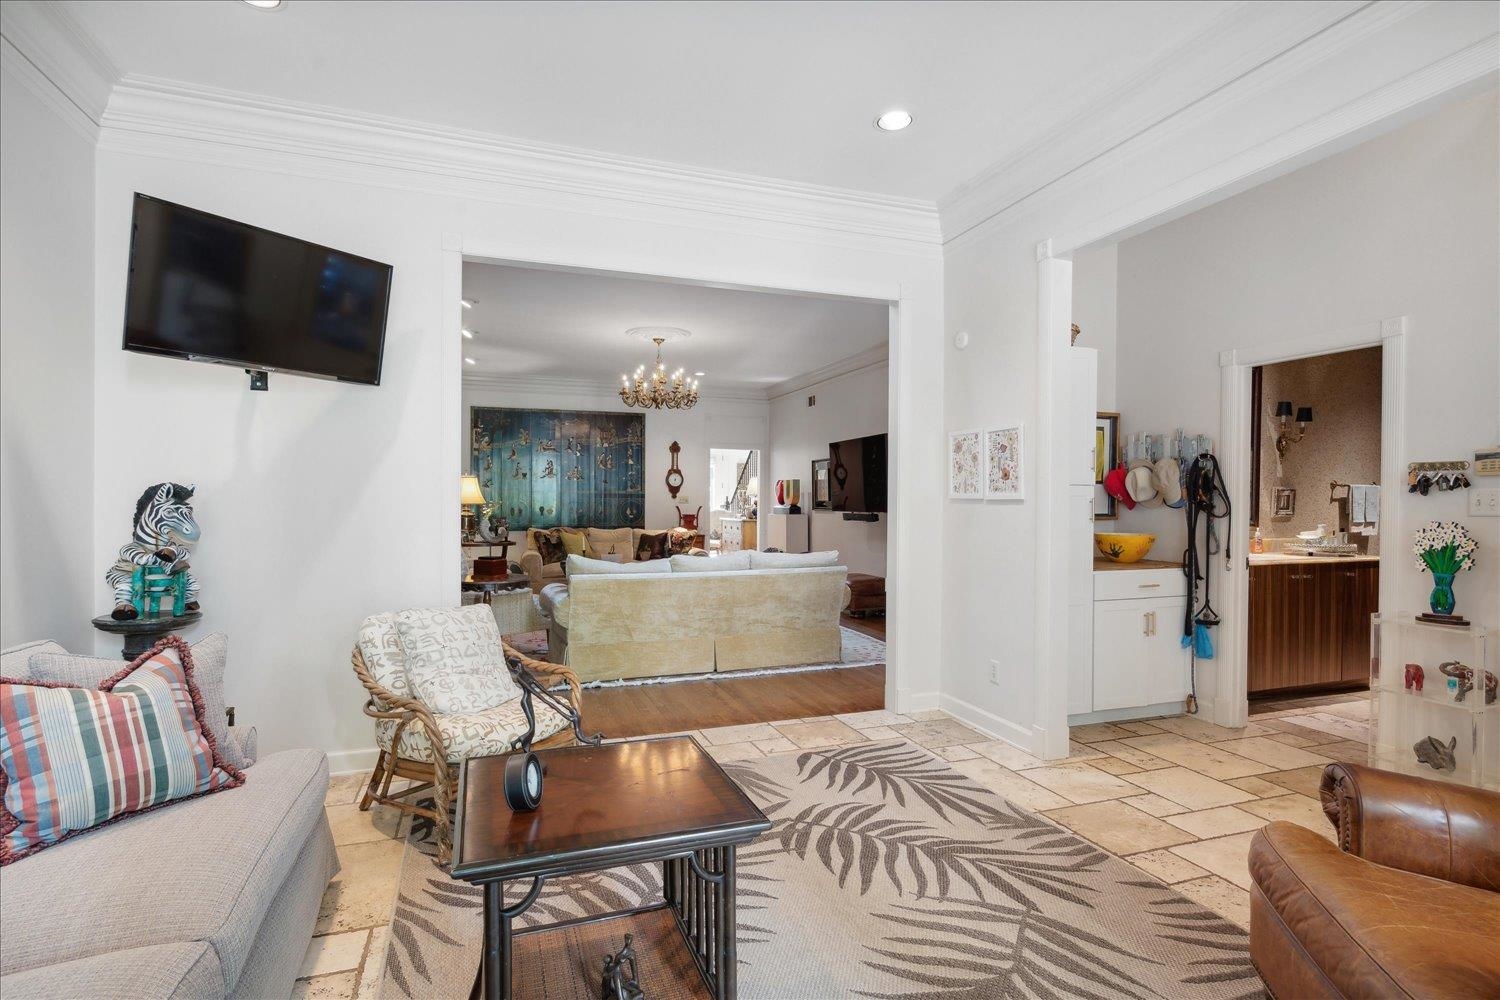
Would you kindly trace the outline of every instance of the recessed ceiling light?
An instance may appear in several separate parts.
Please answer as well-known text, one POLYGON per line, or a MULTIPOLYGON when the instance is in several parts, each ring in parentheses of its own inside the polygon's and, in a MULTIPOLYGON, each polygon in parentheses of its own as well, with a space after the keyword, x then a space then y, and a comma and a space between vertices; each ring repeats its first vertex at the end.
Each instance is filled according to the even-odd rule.
POLYGON ((286 0, 241 0, 246 4, 259 10, 268 11, 278 10, 284 6, 286 0))
POLYGON ((468 328, 462 328, 461 332, 464 338, 469 339, 473 339, 474 335, 474 331, 468 328))
POLYGON ((703 371, 694 371, 694 377, 704 377, 707 373, 703 371))
POLYGON ((464 357, 464 363, 470 365, 476 365, 477 363, 475 359, 471 357, 464 357))
POLYGON ((884 131, 900 131, 912 124, 913 119, 911 114, 904 110, 894 109, 881 114, 875 121, 876 127, 884 131))
POLYGON ((465 309, 471 309, 476 304, 477 300, 466 298, 461 298, 461 306, 465 309))

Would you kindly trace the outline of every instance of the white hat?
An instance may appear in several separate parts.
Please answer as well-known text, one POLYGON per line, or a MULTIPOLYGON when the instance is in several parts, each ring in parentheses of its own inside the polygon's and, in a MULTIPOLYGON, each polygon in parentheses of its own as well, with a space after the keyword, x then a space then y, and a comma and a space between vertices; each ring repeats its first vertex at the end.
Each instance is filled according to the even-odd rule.
POLYGON ((1180 466, 1176 459, 1164 458, 1157 462, 1153 468, 1153 483, 1165 505, 1175 507, 1179 505, 1183 498, 1180 466))
POLYGON ((1130 496, 1139 505, 1147 507, 1162 507, 1162 500, 1153 481, 1153 471, 1149 462, 1141 460, 1140 464, 1132 463, 1133 467, 1126 475, 1126 489, 1130 496))

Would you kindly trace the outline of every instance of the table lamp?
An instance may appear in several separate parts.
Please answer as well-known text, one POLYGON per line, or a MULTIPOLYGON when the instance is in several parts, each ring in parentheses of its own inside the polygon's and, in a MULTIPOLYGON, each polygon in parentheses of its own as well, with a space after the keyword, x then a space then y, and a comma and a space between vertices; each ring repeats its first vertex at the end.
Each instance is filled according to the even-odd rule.
POLYGON ((476 505, 482 506, 487 503, 480 486, 478 477, 473 475, 461 475, 461 494, 460 501, 463 512, 463 538, 468 541, 474 537, 474 513, 471 508, 476 505))

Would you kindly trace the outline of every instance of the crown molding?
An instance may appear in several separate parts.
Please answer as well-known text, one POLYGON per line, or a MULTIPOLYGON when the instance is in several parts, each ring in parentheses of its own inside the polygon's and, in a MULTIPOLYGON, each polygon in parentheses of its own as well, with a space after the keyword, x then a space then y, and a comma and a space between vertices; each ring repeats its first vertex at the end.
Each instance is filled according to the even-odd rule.
MULTIPOLYGON (((472 374, 465 373, 462 378, 462 387, 488 390, 532 393, 541 392, 574 395, 591 395, 614 399, 618 397, 618 386, 612 381, 558 376, 514 376, 477 372, 472 374)), ((711 390, 700 390, 700 400, 733 400, 766 403, 767 391, 753 387, 718 387, 711 390)))
POLYGON ((1224 119, 1235 107, 1309 72, 1322 62, 1432 5, 1424 0, 1381 0, 1367 3, 1267 4, 1238 5, 1203 33, 1174 50, 1114 96, 1061 124, 1043 138, 939 201, 945 243, 952 248, 998 228, 1039 205, 1087 188, 1117 168, 1211 121, 1224 119))
POLYGON ((765 391, 765 398, 772 400, 801 391, 828 380, 889 363, 889 344, 883 342, 871 348, 768 387, 765 391))
POLYGON ((12 0, 0 6, 0 35, 6 43, 3 48, 5 67, 74 129, 94 141, 113 86, 121 75, 100 46, 62 6, 25 0, 12 0))
POLYGON ((150 155, 180 157, 349 180, 353 178, 387 186, 536 205, 539 192, 553 197, 560 206, 595 212, 619 205, 641 212, 697 216, 706 225, 723 228, 726 222, 775 227, 781 234, 814 242, 842 242, 886 251, 935 257, 941 253, 936 206, 930 202, 733 173, 530 141, 130 74, 117 84, 102 120, 101 148, 150 155))

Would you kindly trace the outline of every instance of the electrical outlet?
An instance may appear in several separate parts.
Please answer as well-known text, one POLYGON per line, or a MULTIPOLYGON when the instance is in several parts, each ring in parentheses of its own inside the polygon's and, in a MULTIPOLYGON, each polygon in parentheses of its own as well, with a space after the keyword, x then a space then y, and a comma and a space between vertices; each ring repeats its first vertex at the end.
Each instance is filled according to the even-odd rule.
POLYGON ((990 684, 999 686, 999 665, 998 660, 992 659, 989 662, 989 674, 990 684))
POLYGON ((1470 488, 1469 494, 1468 512, 1470 516, 1479 517, 1500 517, 1500 489, 1490 488, 1470 488))

